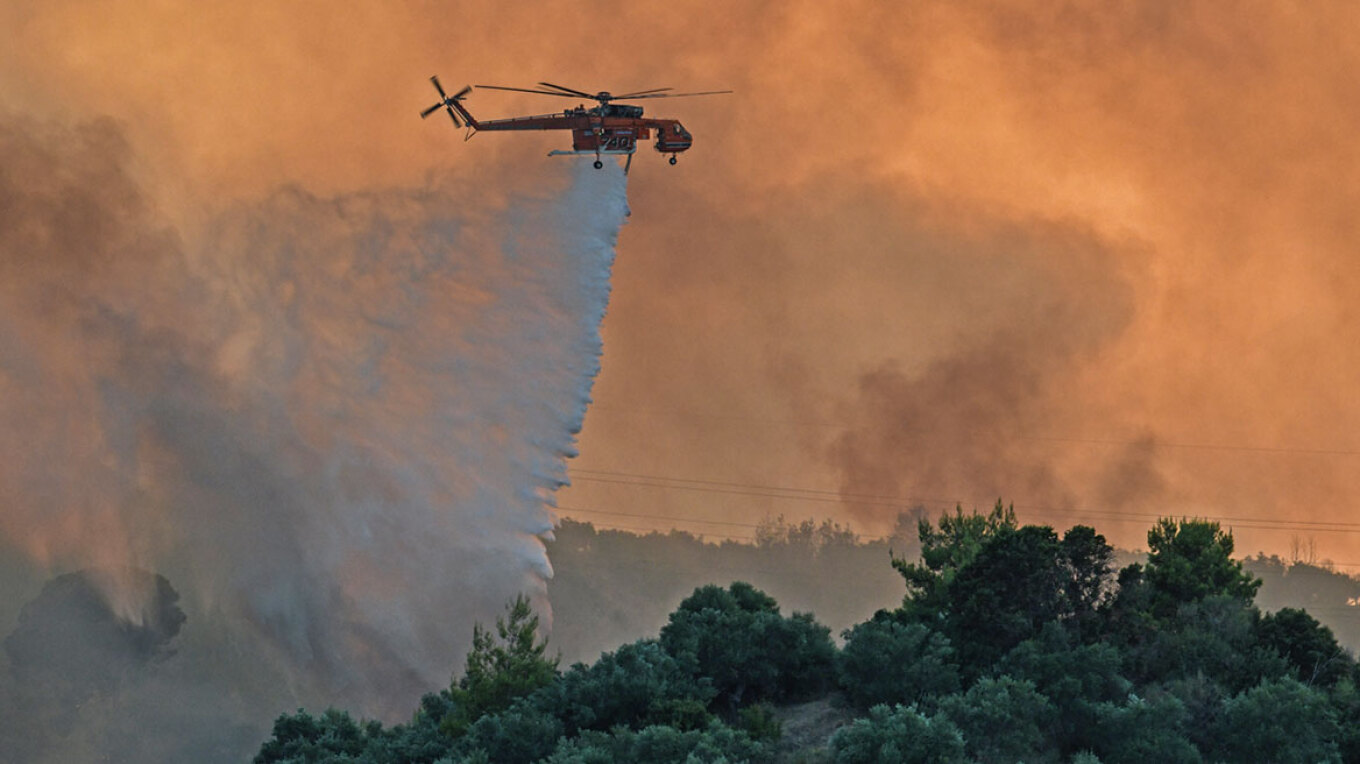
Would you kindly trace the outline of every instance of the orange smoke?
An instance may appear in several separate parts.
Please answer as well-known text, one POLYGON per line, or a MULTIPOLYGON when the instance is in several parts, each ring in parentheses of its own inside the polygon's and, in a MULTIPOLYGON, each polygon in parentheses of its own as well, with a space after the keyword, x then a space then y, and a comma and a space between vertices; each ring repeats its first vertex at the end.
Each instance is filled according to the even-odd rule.
MULTIPOLYGON (((1168 512, 1239 518, 1239 549, 1285 551, 1290 535, 1316 536, 1323 556, 1360 562, 1360 533, 1325 533, 1299 522, 1350 520, 1360 462, 1360 406, 1349 392, 1360 382, 1356 199, 1360 12, 1348 5, 1072 2, 1039 9, 1029 2, 986 0, 954 4, 672 3, 664 10, 613 1, 550 8, 499 3, 388 3, 366 7, 248 2, 210 11, 178 4, 13 3, 0 16, 10 34, 0 84, 14 108, 45 114, 109 113, 123 124, 162 207, 186 224, 227 200, 294 182, 322 192, 418 183, 432 169, 453 169, 465 182, 494 191, 507 173, 534 172, 561 135, 481 136, 465 146, 447 124, 414 116, 434 99, 425 77, 438 72, 446 83, 528 84, 544 79, 584 88, 736 88, 737 95, 648 103, 649 112, 681 118, 697 142, 674 170, 645 154, 634 161, 633 220, 622 241, 596 399, 581 440, 582 469, 990 504, 999 493, 1036 521, 1072 522, 1071 509, 1105 512, 1115 541, 1137 545, 1149 515, 1168 512)), ((890 525, 894 509, 581 482, 562 497, 565 506, 755 523, 765 512, 795 516, 841 513, 872 533, 890 525)), ((562 104, 482 90, 466 102, 479 117, 548 112, 562 104)))

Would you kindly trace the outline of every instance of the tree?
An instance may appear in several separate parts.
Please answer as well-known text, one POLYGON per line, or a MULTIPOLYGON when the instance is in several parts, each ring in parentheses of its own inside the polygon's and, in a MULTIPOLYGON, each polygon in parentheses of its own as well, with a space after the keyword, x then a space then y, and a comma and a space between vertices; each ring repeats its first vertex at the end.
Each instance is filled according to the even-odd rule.
POLYGON ((948 764, 967 762, 964 737, 958 728, 944 716, 927 717, 914 706, 895 706, 879 705, 871 708, 867 718, 862 718, 839 730, 830 738, 829 744, 836 764, 876 764, 880 762, 898 762, 902 764, 948 764))
POLYGON ((1020 761, 1031 762, 1048 761, 1056 758, 1056 751, 1051 738, 1051 732, 1057 720, 1057 710, 1045 696, 1038 692, 1032 682, 1003 676, 996 678, 982 678, 965 693, 948 696, 939 702, 940 713, 950 719, 963 733, 968 753, 982 764, 1020 761))
POLYGON ((1054 621, 1044 626, 1039 635, 1020 644, 1001 659, 992 670, 997 674, 1032 682, 1037 691, 1049 699, 1058 711, 1058 720, 1055 730, 1058 746, 1065 753, 1098 748, 1100 742, 1097 726, 1101 705, 1124 701, 1132 688, 1132 683, 1121 674, 1122 657, 1117 649, 1107 644, 1076 644, 1074 636, 1054 621))
POLYGON ((1185 735, 1187 715, 1185 708, 1175 696, 1161 694, 1153 700, 1131 695, 1125 703, 1102 703, 1095 706, 1096 716, 1089 734, 1092 749, 1099 753, 1101 761, 1105 764, 1141 764, 1145 762, 1156 762, 1168 764, 1196 764, 1202 760, 1201 753, 1185 735))
POLYGON ((456 737, 462 735, 482 715, 507 709, 514 700, 552 682, 557 676, 558 659, 545 657, 547 643, 537 639, 539 621, 526 597, 519 595, 507 608, 507 617, 497 617, 494 635, 479 624, 474 625, 473 646, 467 657, 464 675, 449 691, 454 706, 441 724, 441 729, 456 737))
POLYGON ((1355 662, 1337 642, 1331 630, 1320 623, 1305 611, 1293 608, 1283 608, 1275 613, 1262 616, 1257 628, 1258 638, 1265 647, 1276 650, 1288 662, 1296 677, 1305 684, 1330 686, 1350 674, 1355 662))
POLYGON ((1288 664, 1276 652, 1261 645, 1257 638, 1259 611, 1253 606, 1229 595, 1213 595, 1199 601, 1182 604, 1172 617, 1161 619, 1157 630, 1146 639, 1124 648, 1125 665, 1130 677, 1141 683, 1162 682, 1204 675, 1232 692, 1243 690, 1266 678, 1279 678, 1288 672, 1288 664))
POLYGON ((387 758, 378 757, 374 761, 392 761, 407 764, 433 764, 450 757, 454 743, 445 732, 440 731, 441 721, 454 709, 449 691, 425 694, 422 699, 410 723, 394 726, 387 731, 382 749, 387 758))
POLYGON ((540 761, 552 754, 562 738, 573 738, 590 731, 605 732, 665 725, 684 731, 708 728, 715 718, 705 708, 714 694, 712 688, 693 679, 656 641, 643 640, 603 656, 592 666, 577 664, 558 679, 513 702, 507 710, 481 715, 458 741, 458 750, 467 755, 482 753, 491 761, 518 764, 540 761))
POLYGON ((975 511, 966 516, 958 505, 953 515, 944 512, 938 520, 938 530, 926 519, 920 519, 918 527, 921 549, 921 563, 911 563, 904 559, 893 558, 892 565, 903 577, 907 587, 903 608, 915 615, 927 617, 935 615, 942 609, 946 590, 956 573, 971 562, 981 548, 984 541, 1003 528, 1015 529, 1016 521, 1013 507, 1004 507, 999 499, 989 515, 981 515, 975 511))
POLYGON ((1360 671, 1353 667, 1347 676, 1342 677, 1329 691, 1329 700, 1335 712, 1340 731, 1337 741, 1343 761, 1350 762, 1360 761, 1360 692, 1356 680, 1360 671))
POLYGON ((482 755, 489 761, 499 764, 530 764, 541 760, 552 753, 565 730, 561 718, 539 708, 524 698, 519 698, 507 709, 494 713, 486 713, 472 723, 466 732, 456 743, 457 751, 465 756, 482 755))
POLYGON ((879 704, 913 704, 930 697, 957 692, 960 686, 958 670, 953 662, 954 651, 947 638, 919 623, 909 622, 881 610, 874 618, 845 632, 846 643, 836 660, 838 681, 852 703, 863 710, 879 704))
POLYGON ((810 615, 797 613, 788 618, 781 617, 776 601, 748 584, 738 581, 726 590, 713 584, 699 588, 672 613, 660 636, 661 645, 696 677, 709 680, 717 693, 714 703, 731 719, 740 706, 761 700, 782 701, 813 695, 832 683, 834 676, 833 662, 835 650, 828 628, 816 623, 810 615))
POLYGON ((1065 585, 1069 615, 1075 628, 1086 636, 1095 630, 1098 610, 1109 598, 1113 589, 1110 577, 1114 551, 1103 536, 1090 527, 1078 525, 1071 528, 1064 534, 1061 545, 1067 576, 1065 585))
POLYGON ((1291 677, 1269 680, 1226 701, 1216 735, 1218 759, 1226 761, 1324 762, 1340 762, 1336 740, 1339 734, 1335 714, 1322 693, 1303 685, 1291 677))
POLYGON ((376 722, 357 723, 345 712, 330 708, 319 717, 314 717, 300 709, 293 715, 282 715, 276 719, 270 739, 264 743, 254 759, 255 764, 308 764, 312 762, 354 761, 366 751, 371 739, 381 736, 381 725, 376 722))
POLYGON ((1152 614, 1157 618, 1171 617, 1181 605, 1216 595, 1230 596, 1250 604, 1261 581, 1243 570, 1242 562, 1231 559, 1234 546, 1232 534, 1222 530, 1217 522, 1202 520, 1161 518, 1148 533, 1149 552, 1145 578, 1152 591, 1152 614))
MULTIPOLYGON (((1206 754, 1214 749, 1216 731, 1222 714, 1223 704, 1230 695, 1223 686, 1200 672, 1191 677, 1146 685, 1142 690, 1154 706, 1165 704, 1168 697, 1178 702, 1182 711, 1180 729, 1188 741, 1200 752, 1206 754)), ((1158 715, 1158 721, 1163 720, 1165 715, 1158 715)), ((1166 707, 1174 709, 1174 704, 1166 707)))
POLYGON ((593 666, 575 665, 556 682, 536 692, 531 700, 535 706, 562 719, 568 737, 586 729, 605 731, 618 727, 637 729, 656 724, 665 724, 682 729, 706 728, 711 720, 705 709, 717 692, 709 685, 698 681, 654 640, 643 640, 622 647, 614 653, 605 653, 593 666))
POLYGON ((609 733, 587 731, 577 738, 564 740, 547 760, 545 764, 612 764, 616 762, 654 762, 658 764, 700 764, 708 762, 763 762, 771 760, 771 751, 766 744, 753 740, 744 732, 718 724, 704 730, 681 731, 667 726, 650 726, 638 731, 619 729, 609 733))
POLYGON ((843 527, 829 519, 824 520, 819 524, 810 518, 795 524, 788 523, 781 514, 776 518, 766 518, 761 520, 756 529, 756 545, 761 548, 794 547, 816 556, 824 547, 845 546, 854 546, 858 541, 857 535, 847 527, 843 527))
POLYGON ((1058 620, 1070 612, 1066 600, 1066 576, 1061 545, 1053 530, 1045 526, 1025 526, 1018 529, 1003 527, 987 538, 972 560, 957 572, 947 588, 946 632, 958 651, 966 673, 975 675, 1019 643, 1036 635, 1045 623, 1058 620))

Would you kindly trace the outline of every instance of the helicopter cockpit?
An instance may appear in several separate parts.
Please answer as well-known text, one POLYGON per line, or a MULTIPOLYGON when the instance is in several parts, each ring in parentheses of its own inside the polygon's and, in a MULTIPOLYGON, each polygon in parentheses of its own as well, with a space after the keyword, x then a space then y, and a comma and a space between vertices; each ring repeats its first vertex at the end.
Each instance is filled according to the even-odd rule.
POLYGON ((601 106, 602 116, 608 117, 639 118, 643 116, 643 107, 639 106, 608 103, 601 106))

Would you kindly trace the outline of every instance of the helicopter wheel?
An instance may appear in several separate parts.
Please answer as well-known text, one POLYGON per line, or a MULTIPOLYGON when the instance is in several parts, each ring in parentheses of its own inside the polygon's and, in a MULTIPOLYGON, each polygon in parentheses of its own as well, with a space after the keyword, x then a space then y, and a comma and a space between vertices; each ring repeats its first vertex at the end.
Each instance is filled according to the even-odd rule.
POLYGON ((676 165, 677 163, 677 157, 673 154, 668 160, 670 165, 676 165))
POLYGON ((595 160, 593 164, 594 168, 598 170, 603 168, 603 162, 599 160, 595 160))

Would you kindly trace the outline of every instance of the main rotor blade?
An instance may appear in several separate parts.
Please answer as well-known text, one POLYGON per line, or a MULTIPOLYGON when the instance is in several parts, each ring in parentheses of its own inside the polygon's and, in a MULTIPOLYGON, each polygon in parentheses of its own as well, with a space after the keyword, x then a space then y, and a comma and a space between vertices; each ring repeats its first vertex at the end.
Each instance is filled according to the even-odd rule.
POLYGON ((454 100, 459 100, 472 91, 472 86, 466 86, 453 97, 454 100))
POLYGON ((621 95, 613 96, 614 100, 640 97, 641 96, 649 94, 672 90, 670 87, 665 87, 635 92, 621 95))
POLYGON ((436 76, 432 76, 430 79, 439 93, 442 99, 446 99, 447 96, 439 81, 436 76))
MULTIPOLYGON (((483 89, 491 89, 539 94, 571 98, 582 97, 577 94, 572 94, 560 92, 544 90, 538 90, 499 86, 477 85, 476 87, 483 89)), ((592 96, 583 96, 587 98, 595 98, 592 96)))
POLYGON ((422 119, 427 117, 434 112, 446 104, 441 102, 434 105, 422 111, 420 115, 422 119))
MULTIPOLYGON (((634 100, 656 98, 699 96, 717 94, 729 94, 735 92, 731 90, 725 90, 721 91, 710 91, 687 93, 666 93, 646 94, 628 97, 627 100, 634 100)), ((615 97, 614 100, 619 100, 624 97, 615 97)))
POLYGON ((569 93, 579 97, 594 98, 593 95, 577 90, 545 82, 540 82, 537 84, 569 93))

